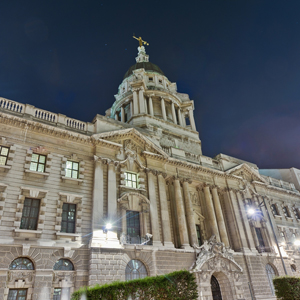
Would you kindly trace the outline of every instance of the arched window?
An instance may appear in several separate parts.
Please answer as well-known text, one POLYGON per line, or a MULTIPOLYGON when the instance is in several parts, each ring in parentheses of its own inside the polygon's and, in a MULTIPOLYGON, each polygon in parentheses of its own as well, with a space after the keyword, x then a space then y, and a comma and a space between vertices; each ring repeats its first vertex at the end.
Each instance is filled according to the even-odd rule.
POLYGON ((70 271, 74 270, 74 266, 72 262, 70 260, 66 259, 59 259, 55 264, 53 268, 53 270, 57 270, 70 271))
POLYGON ((296 265, 294 264, 292 264, 291 267, 292 272, 296 272, 297 268, 296 270, 296 265))
POLYGON ((269 264, 267 264, 266 267, 266 271, 270 287, 273 295, 275 295, 274 287, 273 283, 273 279, 276 275, 276 272, 274 268, 269 264))
POLYGON ((137 260, 130 260, 126 267, 125 274, 125 279, 127 280, 131 280, 135 279, 144 278, 148 276, 148 274, 145 266, 141 261, 137 260))
POLYGON ((213 300, 222 300, 222 297, 220 287, 217 279, 213 276, 211 278, 211 288, 212 292, 213 300))
POLYGON ((32 261, 29 259, 24 257, 20 257, 14 260, 13 260, 9 267, 10 270, 21 270, 19 269, 26 270, 34 270, 34 267, 32 261))

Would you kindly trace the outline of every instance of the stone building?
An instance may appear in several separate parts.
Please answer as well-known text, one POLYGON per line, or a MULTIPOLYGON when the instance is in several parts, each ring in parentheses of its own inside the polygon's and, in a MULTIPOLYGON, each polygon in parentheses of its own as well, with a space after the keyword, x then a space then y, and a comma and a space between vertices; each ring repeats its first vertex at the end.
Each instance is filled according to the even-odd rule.
POLYGON ((177 270, 190 269, 196 275, 200 300, 275 299, 271 277, 285 273, 275 241, 276 234, 287 272, 290 276, 300 269, 299 250, 293 243, 299 237, 300 207, 300 193, 292 183, 262 175, 255 164, 222 154, 212 158, 203 155, 193 116, 194 102, 188 95, 177 92, 176 83, 170 82, 159 67, 150 63, 144 47, 140 47, 136 62, 126 73, 111 108, 106 111, 106 116, 96 115, 92 122, 84 122, 0 97, 0 300, 68 299, 69 294, 83 286, 164 274, 177 270))

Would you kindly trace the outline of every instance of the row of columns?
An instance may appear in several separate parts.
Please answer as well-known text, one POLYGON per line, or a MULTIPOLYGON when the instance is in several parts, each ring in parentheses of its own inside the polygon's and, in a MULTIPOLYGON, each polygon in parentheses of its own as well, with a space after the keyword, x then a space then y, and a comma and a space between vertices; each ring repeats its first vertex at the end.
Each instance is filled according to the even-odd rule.
MULTIPOLYGON (((148 113, 152 116, 154 116, 153 101, 151 95, 148 99, 148 106, 145 98, 143 89, 133 89, 133 99, 130 103, 130 107, 131 115, 135 115, 139 114, 148 113), (149 111, 147 110, 149 105, 149 111)), ((173 122, 182 126, 186 126, 185 123, 184 117, 179 106, 176 110, 174 101, 171 104, 172 118, 173 122)), ((196 131, 196 129, 192 107, 188 111, 188 115, 190 122, 191 128, 196 131)), ((163 120, 167 121, 167 114, 166 110, 165 101, 161 96, 161 109, 163 120)), ((125 111, 123 105, 121 108, 121 121, 125 123, 125 111)), ((120 119, 117 113, 115 115, 115 119, 118 120, 120 119)))

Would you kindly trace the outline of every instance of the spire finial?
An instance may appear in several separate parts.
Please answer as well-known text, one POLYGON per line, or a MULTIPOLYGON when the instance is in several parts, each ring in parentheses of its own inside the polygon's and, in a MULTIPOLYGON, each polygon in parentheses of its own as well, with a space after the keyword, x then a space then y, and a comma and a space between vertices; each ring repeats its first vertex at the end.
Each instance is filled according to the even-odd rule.
POLYGON ((143 45, 143 44, 148 46, 150 44, 145 41, 141 39, 143 38, 140 37, 138 38, 134 36, 136 35, 133 35, 133 39, 134 38, 139 41, 139 47, 142 47, 143 45))
POLYGON ((134 38, 139 41, 138 54, 137 58, 136 56, 136 61, 137 63, 144 62, 149 62, 149 57, 146 53, 145 48, 143 45, 143 44, 148 46, 149 44, 140 37, 138 38, 133 35, 133 39, 134 38))

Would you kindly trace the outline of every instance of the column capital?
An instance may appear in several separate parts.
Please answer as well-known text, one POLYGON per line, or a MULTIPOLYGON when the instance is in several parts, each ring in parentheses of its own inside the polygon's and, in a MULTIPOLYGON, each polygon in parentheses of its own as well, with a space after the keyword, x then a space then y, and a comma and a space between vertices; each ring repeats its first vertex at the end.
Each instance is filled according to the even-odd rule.
POLYGON ((150 174, 150 173, 154 175, 157 175, 158 172, 156 170, 148 168, 145 168, 144 171, 145 173, 150 174))
POLYGON ((167 173, 161 171, 157 171, 157 175, 160 176, 162 176, 165 180, 167 177, 167 173))
POLYGON ((190 184, 192 183, 192 180, 189 178, 180 178, 180 181, 182 184, 186 182, 190 184))

